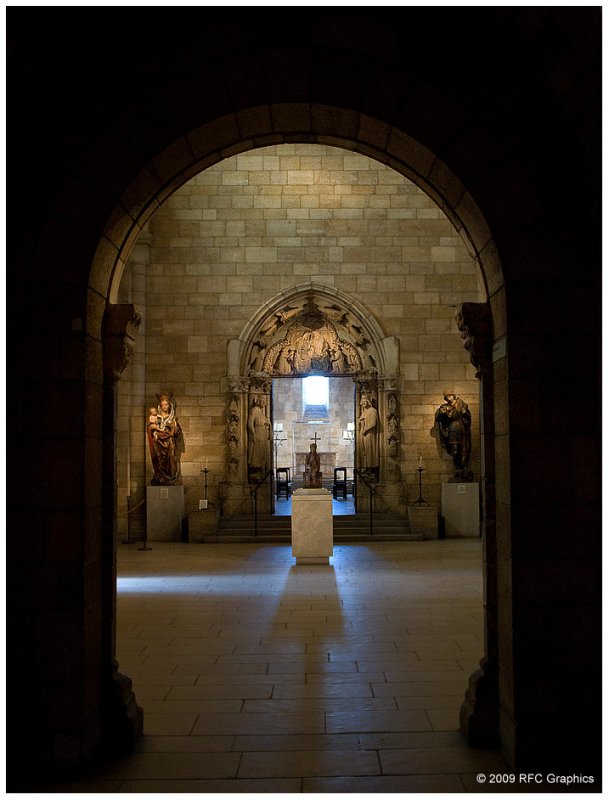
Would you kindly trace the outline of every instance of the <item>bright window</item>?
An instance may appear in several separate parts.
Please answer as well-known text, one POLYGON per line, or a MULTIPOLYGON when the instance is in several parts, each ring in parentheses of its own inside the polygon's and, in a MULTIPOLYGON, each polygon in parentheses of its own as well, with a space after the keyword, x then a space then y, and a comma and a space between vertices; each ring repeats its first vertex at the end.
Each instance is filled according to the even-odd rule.
POLYGON ((323 408, 327 410, 329 403, 329 378, 320 376, 311 376, 303 379, 302 383, 303 389, 303 404, 305 408, 312 407, 323 408))

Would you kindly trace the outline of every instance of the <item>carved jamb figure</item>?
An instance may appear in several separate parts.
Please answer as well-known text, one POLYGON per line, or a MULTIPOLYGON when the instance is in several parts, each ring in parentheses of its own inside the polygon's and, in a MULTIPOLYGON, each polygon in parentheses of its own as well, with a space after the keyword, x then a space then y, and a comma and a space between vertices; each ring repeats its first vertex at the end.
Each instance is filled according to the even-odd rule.
POLYGON ((473 474, 469 468, 471 453, 471 415, 467 403, 453 392, 447 391, 444 395, 445 402, 438 408, 435 414, 435 420, 438 427, 441 442, 448 453, 452 456, 454 465, 456 470, 454 478, 463 481, 473 481, 473 474))
POLYGON ((250 471, 255 472, 264 473, 268 467, 269 455, 269 443, 270 423, 266 415, 265 409, 266 405, 265 398, 261 395, 255 395, 249 414, 247 423, 248 437, 248 467, 250 471))
POLYGON ((180 482, 180 456, 184 449, 184 443, 182 430, 177 418, 174 403, 168 394, 157 395, 159 402, 157 408, 150 408, 147 426, 147 434, 153 470, 151 485, 172 485, 180 482))
POLYGON ((364 396, 360 402, 361 410, 359 419, 360 427, 360 441, 362 446, 363 458, 363 465, 366 472, 373 477, 377 477, 380 464, 379 449, 379 418, 377 410, 371 398, 364 396))

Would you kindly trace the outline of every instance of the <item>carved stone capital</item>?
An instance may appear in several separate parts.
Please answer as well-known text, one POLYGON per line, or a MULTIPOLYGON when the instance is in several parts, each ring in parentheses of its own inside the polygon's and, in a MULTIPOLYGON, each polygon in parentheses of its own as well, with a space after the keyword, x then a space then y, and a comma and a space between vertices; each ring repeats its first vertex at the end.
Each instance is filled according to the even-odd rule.
POLYGON ((228 381, 229 391, 233 394, 243 394, 248 392, 250 384, 249 379, 240 377, 231 376, 228 381))
POLYGON ((488 303, 476 303, 468 302, 459 306, 455 314, 455 319, 461 335, 464 341, 464 346, 470 355, 470 361, 476 369, 476 377, 480 378, 483 374, 489 374, 491 366, 492 326, 490 307, 488 303))
POLYGON ((128 366, 135 348, 136 336, 143 319, 141 311, 134 304, 109 304, 106 309, 103 326, 103 364, 105 377, 112 381, 117 381, 124 370, 128 366))
POLYGON ((400 379, 399 374, 393 374, 387 375, 379 376, 379 386, 380 390, 387 393, 392 392, 396 393, 399 391, 400 379))

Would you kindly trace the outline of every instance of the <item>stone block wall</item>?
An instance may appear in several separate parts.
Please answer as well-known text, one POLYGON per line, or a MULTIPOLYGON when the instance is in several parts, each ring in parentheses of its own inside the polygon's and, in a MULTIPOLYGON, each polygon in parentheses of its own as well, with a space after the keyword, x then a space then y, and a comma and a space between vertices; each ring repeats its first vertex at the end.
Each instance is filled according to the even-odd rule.
MULTIPOLYGON (((401 437, 402 477, 409 502, 418 496, 418 458, 424 456, 424 497, 439 507, 442 483, 452 475, 452 462, 433 434, 435 409, 441 404, 445 388, 463 396, 472 411, 473 470, 479 479, 479 385, 453 318, 459 303, 485 300, 472 257, 445 215, 417 186, 389 168, 362 155, 329 146, 293 144, 267 147, 232 157, 198 175, 171 196, 150 221, 149 260, 145 270, 144 394, 122 395, 131 406, 131 417, 144 418, 147 406, 161 389, 174 393, 187 447, 181 462, 188 512, 195 507, 200 495, 201 471, 207 462, 210 500, 216 502, 225 471, 225 411, 228 340, 239 337, 247 321, 280 292, 313 280, 354 296, 375 317, 386 335, 398 337, 400 349, 401 437)), ((141 447, 129 470, 129 481, 142 482, 141 447)), ((126 287, 129 272, 137 268, 133 257, 122 280, 126 287)))

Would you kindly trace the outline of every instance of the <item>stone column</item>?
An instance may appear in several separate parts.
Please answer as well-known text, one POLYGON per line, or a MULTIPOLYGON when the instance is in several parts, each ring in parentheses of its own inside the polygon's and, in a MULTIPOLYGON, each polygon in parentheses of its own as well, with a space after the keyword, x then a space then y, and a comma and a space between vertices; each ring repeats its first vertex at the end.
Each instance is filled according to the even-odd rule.
POLYGON ((138 308, 130 304, 107 306, 103 326, 103 361, 104 381, 102 414, 103 418, 102 473, 102 562, 101 566, 102 594, 102 705, 104 716, 103 724, 106 747, 113 752, 124 753, 132 751, 143 732, 143 711, 137 704, 131 688, 131 679, 119 673, 116 657, 116 553, 117 543, 116 438, 118 407, 118 381, 133 355, 136 335, 143 318, 138 308))
POLYGON ((461 728, 473 746, 499 746, 499 704, 498 691, 497 577, 494 422, 493 411, 493 375, 491 354, 492 340, 492 327, 489 303, 464 303, 456 310, 456 321, 472 364, 476 369, 476 376, 481 382, 480 420, 481 424, 481 484, 483 511, 484 609, 485 653, 480 662, 480 668, 470 676, 469 685, 460 715, 461 728))
MULTIPOLYGON (((145 509, 147 452, 145 431, 146 409, 146 340, 144 319, 139 329, 138 345, 118 384, 118 396, 119 410, 117 450, 118 468, 118 539, 125 539, 130 528, 132 542, 142 537, 145 524, 145 509), (136 509, 128 518, 127 496, 131 496, 131 508, 136 509)), ((144 232, 139 237, 132 251, 120 285, 119 303, 135 303, 145 317, 146 293, 146 274, 150 259, 150 251, 153 238, 150 233, 144 232)))

